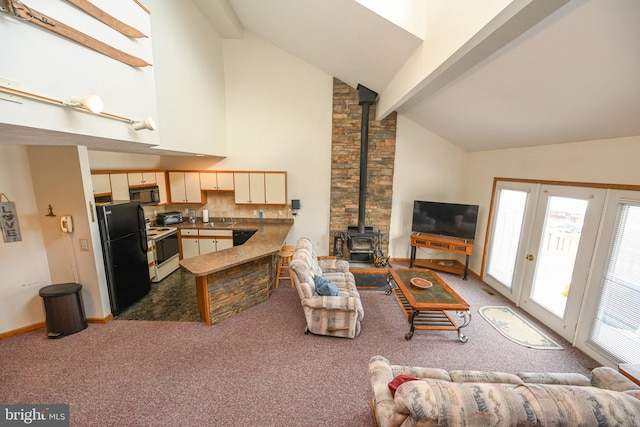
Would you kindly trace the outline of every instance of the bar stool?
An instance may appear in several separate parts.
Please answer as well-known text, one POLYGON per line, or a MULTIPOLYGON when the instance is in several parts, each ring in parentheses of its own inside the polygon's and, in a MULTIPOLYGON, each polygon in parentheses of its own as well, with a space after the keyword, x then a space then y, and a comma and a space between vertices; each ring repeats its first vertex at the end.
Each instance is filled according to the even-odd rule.
POLYGON ((289 271, 289 266, 294 252, 290 250, 288 251, 282 250, 277 253, 278 258, 277 267, 276 288, 278 288, 280 280, 284 278, 291 281, 291 286, 293 289, 294 285, 290 278, 289 271))
POLYGON ((283 251, 292 251, 292 253, 295 249, 295 246, 284 246, 280 249, 283 251))

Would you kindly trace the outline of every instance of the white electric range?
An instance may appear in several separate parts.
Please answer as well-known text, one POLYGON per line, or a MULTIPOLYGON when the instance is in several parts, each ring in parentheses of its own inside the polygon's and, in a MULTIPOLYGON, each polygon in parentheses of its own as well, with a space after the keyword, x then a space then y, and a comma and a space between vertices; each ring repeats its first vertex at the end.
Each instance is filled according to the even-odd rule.
POLYGON ((149 271, 153 282, 159 282, 174 271, 179 268, 179 251, 177 227, 160 226, 158 227, 151 227, 147 229, 147 237, 152 243, 153 260, 155 271, 149 271))

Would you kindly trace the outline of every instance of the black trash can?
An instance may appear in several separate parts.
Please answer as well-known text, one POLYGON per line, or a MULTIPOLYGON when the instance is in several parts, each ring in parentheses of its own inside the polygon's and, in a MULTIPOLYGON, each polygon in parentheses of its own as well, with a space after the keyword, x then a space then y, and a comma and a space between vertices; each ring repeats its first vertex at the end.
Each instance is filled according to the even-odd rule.
POLYGON ((43 300, 46 318, 47 334, 48 338, 60 338, 66 335, 75 333, 87 328, 82 298, 80 292, 82 285, 75 283, 58 284, 50 285, 40 289, 39 293, 43 300))

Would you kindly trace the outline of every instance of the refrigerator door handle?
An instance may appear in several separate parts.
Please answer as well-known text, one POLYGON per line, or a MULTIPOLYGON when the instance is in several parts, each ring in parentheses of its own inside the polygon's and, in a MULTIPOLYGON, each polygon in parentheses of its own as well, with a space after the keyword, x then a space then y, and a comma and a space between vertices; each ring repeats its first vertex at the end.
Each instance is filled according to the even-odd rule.
POLYGON ((145 225, 144 210, 140 204, 137 208, 138 210, 138 227, 140 231, 139 235, 140 237, 140 241, 141 247, 144 253, 147 253, 148 247, 146 236, 146 232, 142 233, 145 229, 145 225))

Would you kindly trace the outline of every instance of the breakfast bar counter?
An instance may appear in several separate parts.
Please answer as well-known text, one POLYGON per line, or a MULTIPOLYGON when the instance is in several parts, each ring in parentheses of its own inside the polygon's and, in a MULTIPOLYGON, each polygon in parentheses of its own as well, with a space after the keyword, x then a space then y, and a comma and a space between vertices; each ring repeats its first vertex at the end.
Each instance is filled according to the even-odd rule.
POLYGON ((195 276, 199 312, 202 319, 207 325, 212 325, 269 298, 274 283, 276 254, 284 244, 293 224, 293 219, 263 219, 254 221, 244 220, 237 220, 232 225, 222 224, 213 227, 200 223, 192 224, 184 223, 179 226, 180 229, 196 229, 258 230, 249 240, 239 246, 181 260, 180 264, 182 268, 195 276))

